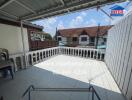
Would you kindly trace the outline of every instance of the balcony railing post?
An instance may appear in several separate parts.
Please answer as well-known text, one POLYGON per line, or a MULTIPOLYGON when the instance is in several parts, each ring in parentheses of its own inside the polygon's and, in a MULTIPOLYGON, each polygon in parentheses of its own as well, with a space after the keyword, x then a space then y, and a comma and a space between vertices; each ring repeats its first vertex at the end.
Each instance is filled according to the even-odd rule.
POLYGON ((95 58, 95 50, 93 50, 93 58, 95 58))
POLYGON ((88 50, 86 50, 86 58, 88 58, 88 50))
POLYGON ((84 50, 81 49, 80 57, 82 57, 82 51, 84 50))
POLYGON ((41 52, 38 52, 39 56, 39 63, 41 60, 41 52))
POLYGON ((100 59, 101 61, 102 59, 102 52, 100 52, 100 56, 101 54, 100 59))
POLYGON ((82 57, 85 57, 85 50, 82 50, 82 57))
POLYGON ((78 57, 79 55, 80 50, 78 48, 77 52, 78 50, 78 57))
POLYGON ((90 49, 90 58, 92 58, 92 51, 90 49))
POLYGON ((71 52, 73 57, 74 53, 73 52, 74 52, 73 47, 71 51, 73 51, 71 52))
POLYGON ((73 56, 75 56, 75 49, 73 49, 73 56))
POLYGON ((35 63, 37 63, 38 62, 37 57, 37 53, 35 53, 35 59, 36 59, 35 63))

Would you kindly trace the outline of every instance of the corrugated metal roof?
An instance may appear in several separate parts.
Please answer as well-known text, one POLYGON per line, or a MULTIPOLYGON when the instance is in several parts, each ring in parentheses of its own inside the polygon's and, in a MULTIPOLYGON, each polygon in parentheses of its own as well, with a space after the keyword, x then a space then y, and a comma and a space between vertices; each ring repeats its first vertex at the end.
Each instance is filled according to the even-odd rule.
POLYGON ((42 18, 45 18, 58 15, 75 11, 88 8, 94 7, 98 5, 102 5, 115 2, 120 2, 125 0, 0 0, 0 17, 9 18, 15 20, 34 20, 42 18), (7 17, 4 17, 5 15, 7 17), (2 16, 3 14, 4 16, 2 16))

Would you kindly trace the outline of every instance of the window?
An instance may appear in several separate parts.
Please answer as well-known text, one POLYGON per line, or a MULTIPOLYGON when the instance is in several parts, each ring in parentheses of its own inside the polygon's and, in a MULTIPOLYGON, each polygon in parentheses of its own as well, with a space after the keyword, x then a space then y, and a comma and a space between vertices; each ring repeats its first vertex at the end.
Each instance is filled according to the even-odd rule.
POLYGON ((93 37, 91 37, 90 40, 91 43, 94 43, 95 42, 95 38, 93 37))
POLYGON ((108 39, 104 38, 104 42, 108 41, 106 40, 108 39))
POLYGON ((95 37, 90 37, 90 40, 89 45, 93 46, 95 42, 95 37))
POLYGON ((81 37, 81 41, 87 41, 87 37, 81 37))
POLYGON ((62 40, 61 37, 58 37, 58 41, 61 41, 62 40))
POLYGON ((77 37, 73 37, 72 40, 72 41, 76 42, 74 41, 77 41, 77 37))

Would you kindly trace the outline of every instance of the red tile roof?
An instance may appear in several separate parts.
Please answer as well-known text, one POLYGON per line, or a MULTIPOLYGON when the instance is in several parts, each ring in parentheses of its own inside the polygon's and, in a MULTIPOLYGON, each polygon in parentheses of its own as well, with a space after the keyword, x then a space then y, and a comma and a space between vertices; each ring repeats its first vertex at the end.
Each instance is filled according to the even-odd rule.
MULTIPOLYGON (((64 29, 58 30, 59 34, 64 37, 78 37, 81 33, 85 31, 89 36, 94 37, 96 36, 98 30, 98 26, 93 26, 95 27, 90 27, 78 28, 64 29)), ((100 33, 99 31, 99 36, 107 34, 107 31, 113 26, 111 25, 107 26, 101 26, 99 27, 100 33)))

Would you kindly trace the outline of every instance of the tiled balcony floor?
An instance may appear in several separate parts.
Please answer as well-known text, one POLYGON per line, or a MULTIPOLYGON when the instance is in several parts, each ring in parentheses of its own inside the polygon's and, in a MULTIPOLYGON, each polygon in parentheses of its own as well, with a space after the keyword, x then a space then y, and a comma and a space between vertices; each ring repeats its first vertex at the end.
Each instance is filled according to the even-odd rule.
MULTIPOLYGON (((83 58, 76 57, 63 55, 59 55, 51 58, 41 63, 34 65, 34 67, 30 67, 30 68, 25 70, 19 71, 15 74, 15 78, 14 80, 6 79, 0 79, 0 95, 4 96, 5 100, 29 100, 25 98, 24 99, 20 98, 29 85, 33 84, 36 87, 49 88, 47 87, 58 88, 88 88, 89 86, 89 82, 93 85, 95 89, 101 98, 101 100, 124 100, 124 99, 119 90, 115 82, 107 69, 107 68, 104 62, 100 61, 83 58)), ((32 93, 32 100, 91 100, 90 98, 91 94, 89 93, 58 93, 54 93, 38 92, 36 93, 32 93)))

